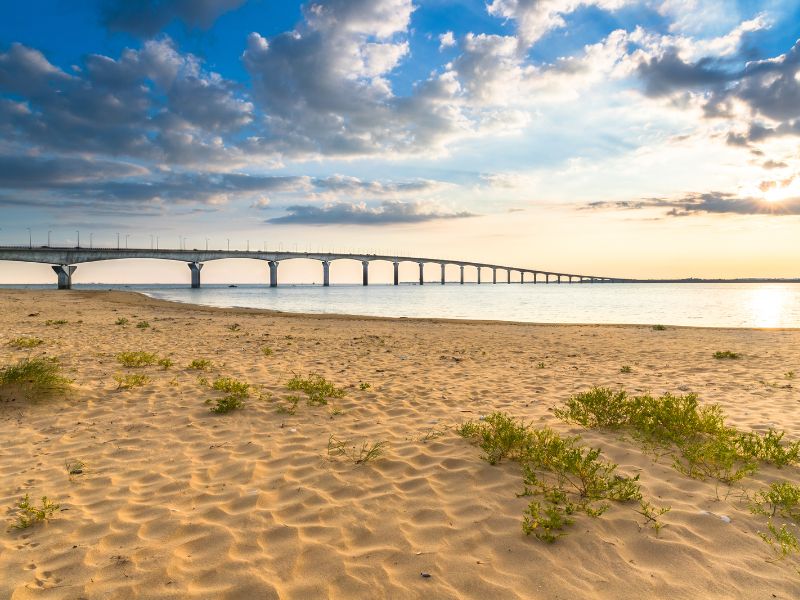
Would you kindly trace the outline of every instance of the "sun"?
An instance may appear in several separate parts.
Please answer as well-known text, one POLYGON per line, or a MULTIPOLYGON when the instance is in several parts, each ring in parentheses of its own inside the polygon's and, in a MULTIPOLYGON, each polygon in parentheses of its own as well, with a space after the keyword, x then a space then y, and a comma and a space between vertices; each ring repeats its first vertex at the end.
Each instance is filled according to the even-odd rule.
POLYGON ((786 200, 800 196, 800 181, 796 178, 792 178, 787 180, 777 181, 770 187, 766 189, 761 189, 760 193, 764 201, 771 203, 779 203, 786 200))

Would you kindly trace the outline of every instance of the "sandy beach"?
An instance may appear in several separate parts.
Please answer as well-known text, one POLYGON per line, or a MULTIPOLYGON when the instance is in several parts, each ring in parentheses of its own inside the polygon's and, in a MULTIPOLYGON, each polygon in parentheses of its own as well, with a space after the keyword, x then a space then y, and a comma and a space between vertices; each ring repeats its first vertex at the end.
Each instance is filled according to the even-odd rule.
POLYGON ((800 564, 794 556, 780 561, 758 535, 767 520, 750 512, 745 495, 780 479, 800 483, 798 467, 763 467, 731 488, 679 474, 668 460, 657 460, 625 436, 565 424, 551 412, 572 395, 598 385, 644 393, 697 393, 702 403, 721 404, 731 425, 746 431, 785 430, 787 439, 800 439, 800 384, 787 374, 800 371, 800 330, 705 329, 639 326, 553 325, 294 315, 243 309, 214 309, 153 300, 130 292, 0 291, 0 367, 32 355, 57 356, 72 390, 38 402, 7 392, 0 401, 0 504, 5 521, 0 537, 0 599, 138 598, 513 598, 558 599, 595 598, 800 598, 800 564), (507 460, 494 466, 481 459, 481 450, 455 433, 457 424, 499 411, 582 438, 629 475, 639 475, 643 492, 657 504, 671 507, 658 534, 628 505, 615 503, 601 518, 578 517, 566 536, 549 545, 523 533, 521 523, 525 506, 519 465, 507 460), (285 387, 294 374, 319 374, 347 392, 324 407, 299 402, 294 415, 279 411, 294 393, 285 387), (199 378, 233 377, 253 386, 243 409, 215 415, 204 401, 216 396, 199 378), (51 521, 13 530, 16 504, 27 492, 34 500, 46 495, 61 505, 51 521), (357 445, 385 442, 383 455, 364 464, 328 452, 330 436, 357 445), (149 351, 175 364, 128 369, 117 362, 118 352, 149 351), (149 381, 140 387, 120 390, 114 376, 145 374, 149 381), (8 342, 22 336, 44 340, 33 349, 16 349, 8 342), (742 353, 739 360, 715 360, 713 353, 722 349, 742 353), (212 362, 206 372, 186 368, 200 358, 212 362), (65 461, 82 461, 81 473, 68 475, 65 461))

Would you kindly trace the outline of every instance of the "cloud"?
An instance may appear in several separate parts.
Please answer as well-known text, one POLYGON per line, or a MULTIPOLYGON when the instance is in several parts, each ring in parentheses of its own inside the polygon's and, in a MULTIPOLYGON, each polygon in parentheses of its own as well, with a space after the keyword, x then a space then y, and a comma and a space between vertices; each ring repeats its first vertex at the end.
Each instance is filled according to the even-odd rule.
MULTIPOLYGON (((624 210, 665 209, 665 216, 677 217, 704 214, 770 215, 777 216, 800 215, 800 197, 790 198, 776 202, 769 202, 763 199, 751 197, 740 197, 733 194, 713 191, 704 193, 692 193, 676 199, 660 198, 652 198, 630 201, 598 202, 590 203, 582 207, 583 209, 606 210, 624 210)), ((767 186, 768 189, 774 186, 767 186)))
POLYGON ((515 21, 522 44, 526 47, 534 44, 551 30, 561 28, 566 26, 565 16, 584 6, 595 6, 604 10, 612 11, 620 8, 632 0, 493 0, 486 6, 490 15, 515 21))
POLYGON ((253 105, 238 94, 236 85, 214 73, 205 72, 196 56, 179 54, 169 38, 146 41, 140 50, 124 50, 117 60, 101 55, 89 55, 85 60, 85 68, 73 75, 68 75, 50 63, 39 51, 16 44, 0 55, 0 92, 13 95, 0 101, 0 131, 8 141, 45 152, 75 152, 132 157, 177 164, 234 162, 241 159, 240 151, 225 142, 225 137, 233 135, 253 120, 253 105), (14 100, 13 96, 22 96, 22 101, 14 100))
POLYGON ((446 33, 440 34, 438 38, 440 43, 439 50, 441 51, 447 48, 452 47, 456 45, 456 41, 454 35, 452 31, 447 31, 446 33))
POLYGON ((239 7, 247 0, 99 0, 101 24, 113 31, 121 31, 148 38, 159 32, 174 19, 179 19, 191 27, 208 29, 220 15, 239 7))
POLYGON ((341 202, 322 207, 314 205, 293 205, 286 208, 289 214, 267 220, 270 224, 317 225, 343 224, 364 225, 377 225, 410 224, 445 219, 467 218, 476 215, 466 212, 444 212, 429 205, 417 202, 384 201, 374 208, 364 203, 356 204, 341 202))

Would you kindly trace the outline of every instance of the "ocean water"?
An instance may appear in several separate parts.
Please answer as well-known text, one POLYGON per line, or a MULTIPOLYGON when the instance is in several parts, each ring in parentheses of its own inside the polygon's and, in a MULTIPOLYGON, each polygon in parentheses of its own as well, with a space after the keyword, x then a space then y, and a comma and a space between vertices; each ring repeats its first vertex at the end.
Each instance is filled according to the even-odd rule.
MULTIPOLYGON (((715 284, 530 284, 427 284, 423 285, 335 285, 328 287, 305 285, 284 285, 274 289, 264 285, 243 285, 233 288, 223 285, 206 285, 198 290, 176 285, 75 285, 75 289, 122 289, 140 292, 159 299, 221 307, 249 307, 301 313, 330 313, 387 317, 422 317, 556 323, 653 324, 711 327, 754 327, 759 328, 800 327, 800 284, 715 284)), ((47 286, 3 286, 43 288, 47 286)))

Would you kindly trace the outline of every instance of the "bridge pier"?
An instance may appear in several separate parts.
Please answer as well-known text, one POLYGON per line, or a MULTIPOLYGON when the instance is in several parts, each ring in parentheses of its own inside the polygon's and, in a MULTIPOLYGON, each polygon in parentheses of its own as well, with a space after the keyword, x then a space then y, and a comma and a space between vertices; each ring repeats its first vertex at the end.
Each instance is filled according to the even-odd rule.
POLYGON ((494 268, 492 269, 493 273, 493 284, 496 284, 497 282, 497 277, 496 268, 494 268))
POLYGON ((323 272, 323 287, 330 287, 330 261, 322 260, 323 272))
POLYGON ((364 286, 368 286, 369 275, 368 274, 369 265, 369 261, 362 261, 362 285, 364 286))
POLYGON ((200 272, 203 267, 203 264, 198 262, 191 262, 187 264, 190 269, 191 273, 191 288, 196 289, 201 287, 200 272))
POLYGON ((536 284, 537 282, 537 272, 534 272, 533 275, 533 283, 536 284))
POLYGON ((561 275, 559 275, 561 274, 557 275, 557 282, 559 285, 562 281, 561 280, 561 275))
POLYGON ((446 266, 443 262, 440 266, 441 266, 441 284, 445 286, 446 276, 446 266))
POLYGON ((520 271, 520 284, 524 284, 524 276, 525 272, 524 271, 520 271))
POLYGON ((278 286, 278 261, 268 261, 269 269, 269 285, 274 288, 278 286))
POLYGON ((52 268, 58 277, 58 289, 71 289, 72 284, 71 277, 77 267, 70 265, 53 265, 52 268))
POLYGON ((549 273, 545 273, 545 283, 548 284, 549 284, 550 280, 550 275, 549 273))
POLYGON ((509 269, 507 269, 507 283, 510 284, 511 282, 511 270, 509 269))
POLYGON ((424 283, 424 263, 418 263, 419 265, 419 285, 423 285, 424 283))
POLYGON ((399 285, 399 262, 394 261, 396 262, 393 262, 393 283, 395 286, 399 285))
POLYGON ((477 267, 477 284, 480 284, 481 282, 481 267, 477 267))
POLYGON ((460 265, 460 284, 464 285, 464 265, 460 265))

